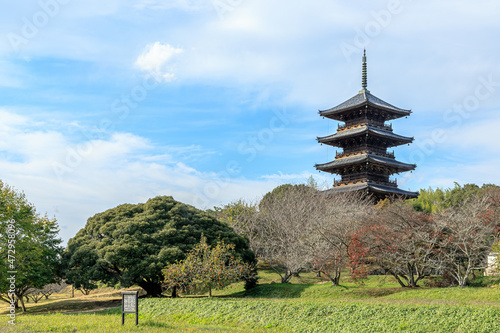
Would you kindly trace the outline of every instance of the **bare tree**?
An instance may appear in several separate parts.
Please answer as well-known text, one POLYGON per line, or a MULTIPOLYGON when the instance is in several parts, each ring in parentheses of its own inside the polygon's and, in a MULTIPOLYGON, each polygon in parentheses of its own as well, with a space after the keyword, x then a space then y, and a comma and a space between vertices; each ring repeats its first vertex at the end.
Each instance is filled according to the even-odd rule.
POLYGON ((35 304, 39 303, 37 302, 44 297, 40 289, 31 288, 25 294, 27 299, 30 298, 35 304))
POLYGON ((68 286, 65 282, 61 281, 60 283, 53 283, 45 285, 42 289, 32 288, 30 289, 25 293, 27 301, 28 301, 30 297, 36 305, 41 298, 45 297, 45 299, 49 299, 50 295, 54 294, 52 293, 57 293, 61 291, 68 286))
POLYGON ((361 193, 351 193, 330 195, 326 193, 318 193, 312 198, 317 204, 318 211, 314 219, 306 226, 307 234, 305 241, 313 258, 313 268, 328 277, 334 286, 339 284, 342 269, 346 267, 349 262, 349 253, 352 236, 363 227, 366 219, 370 214, 372 210, 372 204, 370 198, 362 195, 361 193))
POLYGON ((283 185, 278 187, 264 197, 258 205, 250 205, 238 202, 225 208, 226 220, 231 222, 236 231, 245 235, 250 239, 252 249, 261 257, 266 259, 270 265, 281 278, 281 283, 286 283, 303 269, 311 267, 324 274, 331 280, 334 285, 338 284, 341 270, 348 262, 348 251, 350 237, 354 231, 360 228, 364 217, 371 206, 370 201, 357 194, 332 195, 316 190, 313 186, 301 185, 283 185))
POLYGON ((45 285, 40 291, 46 299, 49 299, 50 295, 51 295, 54 293, 59 293, 69 285, 62 281, 58 283, 53 283, 45 285))
POLYGON ((258 235, 260 251, 269 261, 272 268, 280 275, 282 284, 289 282, 292 276, 308 266, 312 261, 312 257, 306 242, 308 237, 307 232, 308 226, 320 217, 324 208, 316 198, 318 191, 305 185, 286 185, 263 199, 259 205, 259 210, 255 220, 256 231, 258 235))
POLYGON ((377 266, 394 277, 402 287, 416 287, 421 279, 431 274, 436 254, 436 250, 439 239, 439 233, 435 232, 435 225, 431 215, 427 213, 416 212, 411 205, 401 200, 397 200, 378 208, 377 214, 372 215, 364 228, 354 235, 356 242, 356 247, 353 252, 358 254, 359 261, 356 265, 363 267, 370 265, 377 266))
POLYGON ((487 263, 486 258, 491 250, 491 246, 495 239, 495 232, 497 221, 490 218, 491 208, 491 202, 487 196, 478 196, 470 199, 460 206, 447 208, 438 213, 436 217, 438 230, 442 235, 440 243, 439 261, 437 264, 448 271, 454 278, 462 289, 466 286, 468 277, 472 274, 474 270, 487 268, 487 263))

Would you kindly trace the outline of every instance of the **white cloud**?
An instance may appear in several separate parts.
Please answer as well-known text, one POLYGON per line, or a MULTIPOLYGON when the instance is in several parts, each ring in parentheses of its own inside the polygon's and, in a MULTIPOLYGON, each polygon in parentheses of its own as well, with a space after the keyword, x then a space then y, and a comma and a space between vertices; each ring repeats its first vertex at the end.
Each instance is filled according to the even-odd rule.
POLYGON ((112 133, 109 138, 72 143, 71 139, 58 131, 31 130, 29 119, 4 109, 0 111, 0 116, 3 120, 0 135, 0 170, 2 170, 2 181, 26 193, 28 200, 34 204, 38 211, 57 218, 61 227, 61 235, 66 241, 84 226, 86 219, 97 213, 124 203, 144 202, 149 198, 159 195, 171 195, 177 200, 205 209, 241 198, 254 200, 278 185, 280 181, 274 179, 250 180, 243 178, 232 178, 212 172, 200 171, 187 164, 191 154, 198 155, 201 147, 195 146, 156 147, 145 138, 128 133, 112 133))
POLYGON ((280 171, 276 174, 264 175, 259 178, 268 180, 272 180, 281 183, 294 183, 298 184, 302 183, 306 183, 309 179, 312 176, 320 188, 328 188, 332 186, 334 176, 323 173, 316 173, 314 174, 308 171, 304 171, 299 174, 284 174, 280 171))
MULTIPOLYGON (((13 54, 7 39, 0 41, 0 55, 7 59, 0 63, 0 86, 23 87, 28 95, 48 81, 52 85, 63 84, 80 90, 72 84, 88 79, 117 81, 129 76, 131 62, 143 72, 160 77, 162 81, 180 80, 209 87, 227 87, 244 92, 263 91, 271 98, 260 100, 249 93, 258 113, 272 105, 281 105, 281 97, 298 108, 303 108, 305 117, 317 117, 315 110, 333 106, 352 96, 360 89, 360 55, 353 55, 351 64, 342 54, 340 44, 344 41, 353 42, 358 30, 375 21, 371 13, 387 9, 388 0, 372 1, 360 10, 359 4, 316 0, 305 2, 255 0, 225 1, 232 6, 221 19, 210 0, 189 0, 93 1, 71 2, 32 38, 19 54, 13 54), (87 60, 92 66, 72 66, 63 72, 69 75, 60 83, 46 73, 45 59, 61 61, 87 60), (30 65, 19 59, 33 58, 30 65)), ((241 197, 256 197, 280 183, 307 179, 309 174, 299 170, 262 176, 257 181, 241 178, 219 179, 217 174, 202 171, 192 165, 192 157, 207 152, 197 147, 158 147, 143 137, 126 133, 116 133, 104 139, 77 143, 53 126, 38 126, 28 118, 0 110, 0 167, 2 179, 24 190, 37 207, 57 214, 62 224, 69 225, 64 237, 72 236, 90 215, 124 202, 139 202, 158 194, 171 194, 178 200, 206 207, 241 197), (68 163, 74 165, 59 179, 53 170, 53 162, 68 163), (71 155, 71 150, 80 152, 81 157, 71 155)), ((441 112, 474 93, 479 76, 492 74, 496 83, 500 75, 496 64, 499 43, 492 43, 499 28, 495 1, 470 2, 446 0, 441 2, 403 2, 405 9, 375 36, 368 38, 369 89, 378 96, 398 106, 412 108, 417 111, 442 119, 441 112)), ((417 189, 422 184, 442 184, 456 180, 477 180, 495 177, 498 163, 493 156, 499 155, 496 134, 498 115, 490 115, 489 122, 476 126, 465 119, 459 130, 447 131, 448 141, 440 147, 410 176, 401 179, 401 186, 417 189), (434 168, 437 157, 455 154, 468 158, 474 154, 473 167, 460 166, 448 172, 448 167, 434 168)), ((0 22, 3 31, 22 34, 24 17, 30 18, 41 9, 35 0, 29 6, 22 2, 9 2, 0 22)), ((227 109, 208 105, 216 121, 221 121, 227 109)), ((480 108, 497 106, 500 94, 496 93, 480 108)), ((406 135, 414 135, 421 142, 427 137, 412 128, 406 135)), ((10 95, 11 89, 6 89, 6 100, 13 104, 20 94, 10 95)), ((326 132, 329 125, 318 117, 317 127, 326 132)), ((274 141, 264 153, 272 154, 279 149, 274 141)), ((61 99, 63 95, 58 91, 43 98, 61 99)), ((97 113, 96 104, 89 104, 89 113, 97 113)), ((310 150, 327 150, 319 145, 311 146, 310 150)), ((330 184, 334 176, 325 175, 330 184)), ((277 164, 289 162, 283 158, 277 164)))
POLYGON ((163 44, 159 42, 156 42, 152 44, 148 44, 141 55, 137 59, 135 65, 140 69, 155 77, 160 77, 163 81, 168 82, 174 80, 175 74, 171 71, 173 70, 169 63, 175 56, 183 52, 183 49, 174 47, 168 44, 163 44))

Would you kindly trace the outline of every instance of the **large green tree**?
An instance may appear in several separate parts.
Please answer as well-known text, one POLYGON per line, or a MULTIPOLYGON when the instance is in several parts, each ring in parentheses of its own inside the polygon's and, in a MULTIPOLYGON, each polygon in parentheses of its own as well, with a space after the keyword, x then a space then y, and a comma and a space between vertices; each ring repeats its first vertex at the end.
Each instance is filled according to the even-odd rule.
POLYGON ((60 245, 61 241, 58 237, 58 228, 56 220, 38 214, 34 206, 28 202, 25 196, 22 192, 17 191, 0 181, 0 299, 10 303, 14 303, 16 307, 21 303, 22 310, 25 311, 23 297, 30 288, 41 288, 45 285, 54 282, 60 273, 59 268, 61 249, 60 245))
POLYGON ((119 283, 123 286, 139 285, 151 296, 159 296, 162 291, 162 269, 170 264, 184 259, 186 255, 200 240, 203 234, 209 243, 214 245, 219 241, 235 245, 236 254, 245 262, 254 263, 255 259, 253 252, 249 249, 248 240, 236 234, 232 228, 203 212, 191 206, 175 201, 172 197, 160 196, 136 205, 124 204, 89 218, 85 227, 79 231, 75 237, 69 240, 67 248, 63 256, 63 263, 66 268, 66 276, 69 282, 74 284, 77 288, 84 285, 91 286, 98 281, 113 285, 119 283))

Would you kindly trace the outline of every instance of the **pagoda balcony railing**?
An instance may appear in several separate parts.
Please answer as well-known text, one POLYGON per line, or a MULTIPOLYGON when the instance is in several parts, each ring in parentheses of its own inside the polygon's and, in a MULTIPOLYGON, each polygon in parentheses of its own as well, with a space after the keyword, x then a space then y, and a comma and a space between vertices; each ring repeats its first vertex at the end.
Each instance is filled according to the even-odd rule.
POLYGON ((349 128, 353 128, 362 126, 367 125, 378 128, 386 130, 391 132, 393 131, 392 124, 392 123, 387 125, 377 122, 365 119, 362 119, 362 120, 354 122, 350 122, 342 125, 343 124, 338 124, 338 127, 337 132, 340 132, 349 128))
POLYGON ((345 123, 344 125, 338 124, 338 127, 337 132, 339 132, 344 130, 348 127, 347 126, 345 123))
POLYGON ((377 123, 372 122, 368 121, 368 125, 383 129, 388 131, 393 132, 392 123, 388 124, 388 125, 377 123))
POLYGON ((393 187, 397 187, 398 186, 397 181, 397 179, 387 181, 385 180, 381 180, 367 179, 365 175, 365 177, 357 175, 354 175, 350 176, 343 176, 341 180, 334 179, 334 186, 341 186, 352 185, 358 183, 362 183, 367 182, 367 183, 384 185, 393 187))
POLYGON ((354 155, 357 155, 366 153, 373 154, 390 158, 395 159, 394 151, 390 152, 383 149, 371 148, 365 148, 361 149, 357 149, 346 152, 343 151, 339 152, 336 151, 336 159, 337 159, 354 155))

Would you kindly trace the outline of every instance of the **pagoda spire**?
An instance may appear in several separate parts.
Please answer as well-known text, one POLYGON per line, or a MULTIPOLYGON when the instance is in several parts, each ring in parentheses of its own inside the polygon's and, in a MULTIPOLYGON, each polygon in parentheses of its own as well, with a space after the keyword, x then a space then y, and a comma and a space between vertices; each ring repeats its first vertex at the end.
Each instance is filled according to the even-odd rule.
POLYGON ((359 92, 368 92, 369 94, 369 90, 367 90, 367 70, 366 53, 366 49, 364 49, 364 52, 362 60, 363 61, 362 66, 362 90, 359 92))

